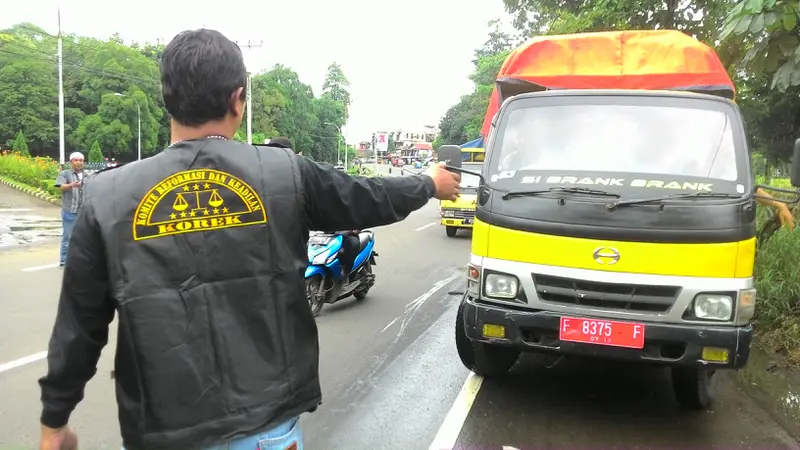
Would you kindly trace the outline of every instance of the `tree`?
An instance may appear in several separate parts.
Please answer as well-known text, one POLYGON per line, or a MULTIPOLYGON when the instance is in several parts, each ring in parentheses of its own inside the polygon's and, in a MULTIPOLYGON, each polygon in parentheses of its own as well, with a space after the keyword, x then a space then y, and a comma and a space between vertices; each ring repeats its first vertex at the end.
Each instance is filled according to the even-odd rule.
POLYGON ((27 139, 22 131, 19 131, 17 134, 12 146, 12 151, 21 153, 24 156, 30 156, 28 146, 27 139))
POLYGON ((322 87, 323 93, 328 95, 335 101, 343 105, 345 123, 349 117, 349 107, 351 103, 351 97, 348 90, 350 83, 344 74, 339 64, 335 62, 328 66, 326 77, 322 87))
POLYGON ((317 161, 336 162, 337 154, 340 154, 337 150, 340 146, 341 137, 337 131, 344 123, 344 106, 340 103, 336 101, 328 94, 324 94, 319 98, 314 100, 313 105, 317 124, 314 134, 314 142, 313 151, 310 152, 317 161))
POLYGON ((45 56, 39 53, 40 44, 35 38, 39 29, 27 23, 26 28, 18 26, 0 33, 0 97, 0 138, 11 138, 19 130, 26 130, 31 140, 30 144, 35 154, 41 154, 44 148, 58 141, 58 107, 54 100, 57 96, 57 70, 51 59, 37 57, 33 55, 45 56))
POLYGON ((272 118, 277 134, 291 139, 295 146, 297 151, 311 152, 315 144, 312 136, 317 127, 317 120, 314 114, 313 95, 311 87, 301 82, 297 73, 283 65, 277 64, 268 72, 264 74, 268 81, 268 85, 274 86, 284 100, 281 106, 276 106, 272 118))
POLYGON ((740 60, 754 74, 767 73, 772 75, 771 87, 783 92, 791 86, 800 85, 800 44, 798 22, 800 7, 796 1, 780 0, 748 0, 738 2, 730 11, 720 38, 746 43, 748 51, 740 60))
POLYGON ((88 153, 88 162, 93 163, 102 163, 104 160, 103 154, 101 150, 100 145, 98 141, 94 141, 88 153))
MULTIPOLYGON (((164 42, 126 44, 119 34, 104 40, 72 35, 63 35, 63 67, 66 151, 90 148, 96 141, 108 156, 134 158, 137 146, 137 128, 141 119, 141 150, 147 155, 160 151, 170 143, 169 118, 162 99, 158 63, 164 51, 164 42)), ((58 39, 33 24, 23 23, 0 31, 0 143, 13 141, 18 130, 25 130, 31 151, 38 155, 58 156, 58 72, 55 57, 58 39)), ((331 126, 338 129, 345 124, 350 103, 349 82, 337 63, 329 65, 322 97, 315 98, 311 88, 291 69, 280 64, 252 78, 252 130, 255 143, 262 143, 264 138, 281 135, 289 137, 295 144, 295 150, 319 160, 334 158, 338 134, 331 126)), ((246 120, 236 135, 244 141, 247 135, 246 120)))
POLYGON ((544 34, 561 34, 594 31, 661 29, 669 28, 680 30, 710 44, 717 36, 727 11, 734 0, 698 0, 689 2, 676 0, 626 0, 604 1, 582 0, 503 0, 507 12, 515 16, 514 27, 528 36, 544 34))

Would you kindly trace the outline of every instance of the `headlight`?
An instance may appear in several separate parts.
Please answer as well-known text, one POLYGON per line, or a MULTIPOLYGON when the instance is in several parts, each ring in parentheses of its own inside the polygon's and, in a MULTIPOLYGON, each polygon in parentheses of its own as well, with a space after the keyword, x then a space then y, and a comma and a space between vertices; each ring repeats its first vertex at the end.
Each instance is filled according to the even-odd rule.
POLYGON ((518 282, 517 278, 511 275, 507 275, 494 273, 489 273, 484 280, 484 293, 489 297, 508 299, 516 298, 518 291, 518 282))
POLYGON ((725 321, 730 320, 733 310, 733 301, 731 297, 727 295, 715 294, 698 294, 694 300, 694 316, 699 319, 725 321))
POLYGON ((327 253, 326 252, 322 252, 314 257, 312 261, 312 265, 325 265, 326 263, 327 257, 327 253))
POLYGON ((452 210, 447 210, 445 211, 444 212, 444 217, 453 217, 455 216, 455 212, 452 210))

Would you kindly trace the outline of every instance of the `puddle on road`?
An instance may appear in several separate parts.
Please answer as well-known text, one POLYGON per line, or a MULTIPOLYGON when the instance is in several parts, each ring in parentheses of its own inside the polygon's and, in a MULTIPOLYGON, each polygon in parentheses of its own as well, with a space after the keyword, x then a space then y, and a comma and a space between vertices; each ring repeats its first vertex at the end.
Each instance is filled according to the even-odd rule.
POLYGON ((48 217, 31 214, 28 210, 0 207, 0 248, 5 248, 20 245, 28 244, 46 239, 46 238, 57 237, 61 236, 61 220, 58 218, 48 217))
POLYGON ((791 434, 796 438, 800 438, 800 371, 790 368, 777 367, 776 362, 780 357, 771 355, 756 345, 752 345, 749 362, 738 374, 739 380, 748 386, 748 390, 757 392, 755 400, 765 409, 791 434))

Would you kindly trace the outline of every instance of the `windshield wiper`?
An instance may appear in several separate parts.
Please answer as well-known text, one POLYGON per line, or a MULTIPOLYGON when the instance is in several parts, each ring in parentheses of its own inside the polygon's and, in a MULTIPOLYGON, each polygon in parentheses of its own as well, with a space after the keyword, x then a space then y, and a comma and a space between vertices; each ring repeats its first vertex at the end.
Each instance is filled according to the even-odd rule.
POLYGON ((607 205, 607 209, 613 209, 620 206, 641 205, 639 204, 658 203, 675 199, 704 197, 707 198, 711 197, 716 198, 741 198, 741 195, 726 193, 704 192, 693 192, 695 193, 676 194, 654 198, 642 199, 635 199, 612 202, 607 205))
POLYGON ((545 190, 523 191, 513 191, 503 194, 502 199, 506 200, 510 198, 526 196, 532 196, 549 193, 568 193, 592 195, 620 198, 620 195, 612 192, 588 188, 562 187, 553 187, 545 190))

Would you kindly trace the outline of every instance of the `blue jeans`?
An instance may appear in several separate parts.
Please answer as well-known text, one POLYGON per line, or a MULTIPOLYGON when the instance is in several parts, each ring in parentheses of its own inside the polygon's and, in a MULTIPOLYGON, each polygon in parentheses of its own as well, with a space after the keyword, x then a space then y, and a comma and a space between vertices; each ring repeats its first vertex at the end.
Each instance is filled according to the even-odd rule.
POLYGON ((208 447, 202 450, 303 450, 302 435, 302 430, 299 423, 299 416, 286 422, 270 430, 260 432, 250 436, 235 438, 219 444, 208 447))
POLYGON ((62 225, 63 229, 60 250, 60 264, 64 265, 66 261, 68 245, 77 217, 77 213, 73 213, 62 210, 62 225))

